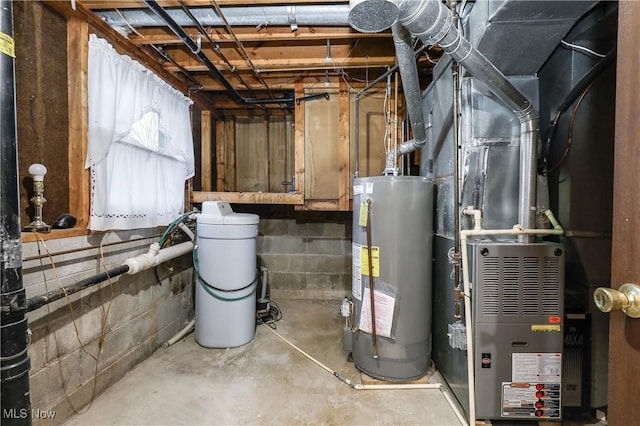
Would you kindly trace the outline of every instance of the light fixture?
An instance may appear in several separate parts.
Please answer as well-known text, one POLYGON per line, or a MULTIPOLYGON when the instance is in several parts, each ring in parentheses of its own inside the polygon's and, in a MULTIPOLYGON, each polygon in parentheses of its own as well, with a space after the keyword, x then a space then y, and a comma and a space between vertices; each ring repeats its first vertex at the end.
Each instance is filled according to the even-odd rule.
POLYGON ((35 205, 35 213, 34 220, 25 228, 29 231, 47 233, 51 231, 51 227, 42 220, 43 205, 47 201, 44 197, 44 177, 47 172, 47 168, 41 164, 36 163, 29 166, 28 172, 32 175, 33 181, 34 196, 29 200, 35 205))

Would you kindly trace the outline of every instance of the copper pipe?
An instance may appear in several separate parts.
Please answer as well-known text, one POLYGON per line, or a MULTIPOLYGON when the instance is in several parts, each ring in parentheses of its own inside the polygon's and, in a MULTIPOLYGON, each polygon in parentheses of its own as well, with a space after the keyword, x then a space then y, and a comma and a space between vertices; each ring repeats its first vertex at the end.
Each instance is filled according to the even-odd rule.
POLYGON ((368 263, 369 285, 370 294, 371 320, 372 346, 372 356, 374 359, 378 359, 377 337, 376 330, 375 307, 374 284, 373 269, 372 254, 371 231, 371 199, 366 199, 367 209, 367 216, 366 231, 367 249, 368 263))

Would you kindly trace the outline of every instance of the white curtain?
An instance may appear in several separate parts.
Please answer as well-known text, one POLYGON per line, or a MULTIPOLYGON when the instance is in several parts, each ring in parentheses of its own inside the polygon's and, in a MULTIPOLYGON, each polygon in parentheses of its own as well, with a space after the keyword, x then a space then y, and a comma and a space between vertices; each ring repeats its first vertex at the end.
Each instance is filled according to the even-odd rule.
POLYGON ((91 205, 89 230, 137 229, 167 225, 182 212, 184 203, 184 181, 194 175, 194 158, 190 116, 191 101, 139 63, 126 56, 120 55, 104 40, 91 34, 89 44, 88 87, 88 152, 85 166, 91 169, 91 205))

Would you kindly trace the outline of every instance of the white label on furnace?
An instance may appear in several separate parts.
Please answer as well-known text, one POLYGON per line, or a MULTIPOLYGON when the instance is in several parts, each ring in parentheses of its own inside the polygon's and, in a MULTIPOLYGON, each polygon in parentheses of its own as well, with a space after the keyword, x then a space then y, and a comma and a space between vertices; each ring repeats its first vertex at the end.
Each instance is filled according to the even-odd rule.
POLYGON ((525 383, 559 383, 561 380, 561 353, 512 353, 512 382, 525 383))
POLYGON ((362 292, 361 280, 362 276, 361 271, 361 258, 362 246, 356 243, 352 243, 352 294, 355 299, 360 300, 362 296, 361 292, 362 292))
POLYGON ((372 194, 374 189, 373 183, 371 182, 366 182, 365 185, 365 192, 368 194, 372 194))
POLYGON ((359 184, 353 186, 353 195, 356 196, 361 194, 364 193, 364 189, 363 185, 359 184))
MULTIPOLYGON (((376 335, 387 337, 391 337, 391 330, 393 321, 393 317, 395 305, 395 298, 391 296, 384 294, 374 290, 375 315, 376 327, 376 335)), ((359 328, 362 332, 372 333, 371 322, 370 297, 369 287, 365 287, 363 293, 363 297, 361 307, 359 328)))

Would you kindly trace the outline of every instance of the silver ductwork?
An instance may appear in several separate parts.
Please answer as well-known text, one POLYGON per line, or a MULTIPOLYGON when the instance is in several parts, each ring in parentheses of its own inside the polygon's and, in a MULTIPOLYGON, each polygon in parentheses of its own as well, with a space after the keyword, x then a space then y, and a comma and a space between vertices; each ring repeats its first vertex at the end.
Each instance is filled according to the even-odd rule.
MULTIPOLYGON (((487 59, 465 39, 454 25, 452 13, 438 0, 419 1, 411 0, 387 0, 398 8, 398 19, 401 25, 427 45, 440 45, 445 53, 461 64, 468 73, 482 80, 497 97, 514 112, 521 124, 520 149, 519 196, 518 220, 525 229, 535 229, 536 193, 536 153, 539 121, 537 112, 531 101, 524 95, 487 59)), ((369 25, 371 31, 383 31, 385 22, 370 20, 369 25), (380 26, 373 28, 376 23, 380 26)), ((365 0, 357 1, 351 0, 351 7, 363 8, 365 0)), ((369 0, 371 8, 386 0, 369 0)), ((522 242, 529 242, 533 239, 529 236, 522 236, 518 238, 522 242)), ((364 24, 358 20, 353 26, 357 29, 364 24)), ((358 14, 351 13, 350 18, 359 17, 358 14)))
POLYGON ((406 141, 399 145, 397 154, 400 155, 422 148, 426 143, 426 131, 424 121, 417 66, 412 45, 412 40, 410 32, 398 22, 392 25, 393 38, 402 84, 403 90, 405 94, 407 111, 413 133, 413 139, 406 141))
MULTIPOLYGON (((326 4, 322 5, 245 7, 223 7, 222 12, 230 26, 290 26, 294 31, 299 25, 332 26, 348 25, 349 6, 345 4, 326 4)), ((104 10, 96 12, 108 25, 120 27, 139 27, 164 26, 164 22, 153 13, 147 10, 121 10, 104 10)), ((224 26, 226 22, 211 8, 190 8, 190 13, 204 26, 224 26)), ((167 9, 168 15, 179 25, 184 27, 193 25, 191 18, 180 9, 167 9)))

